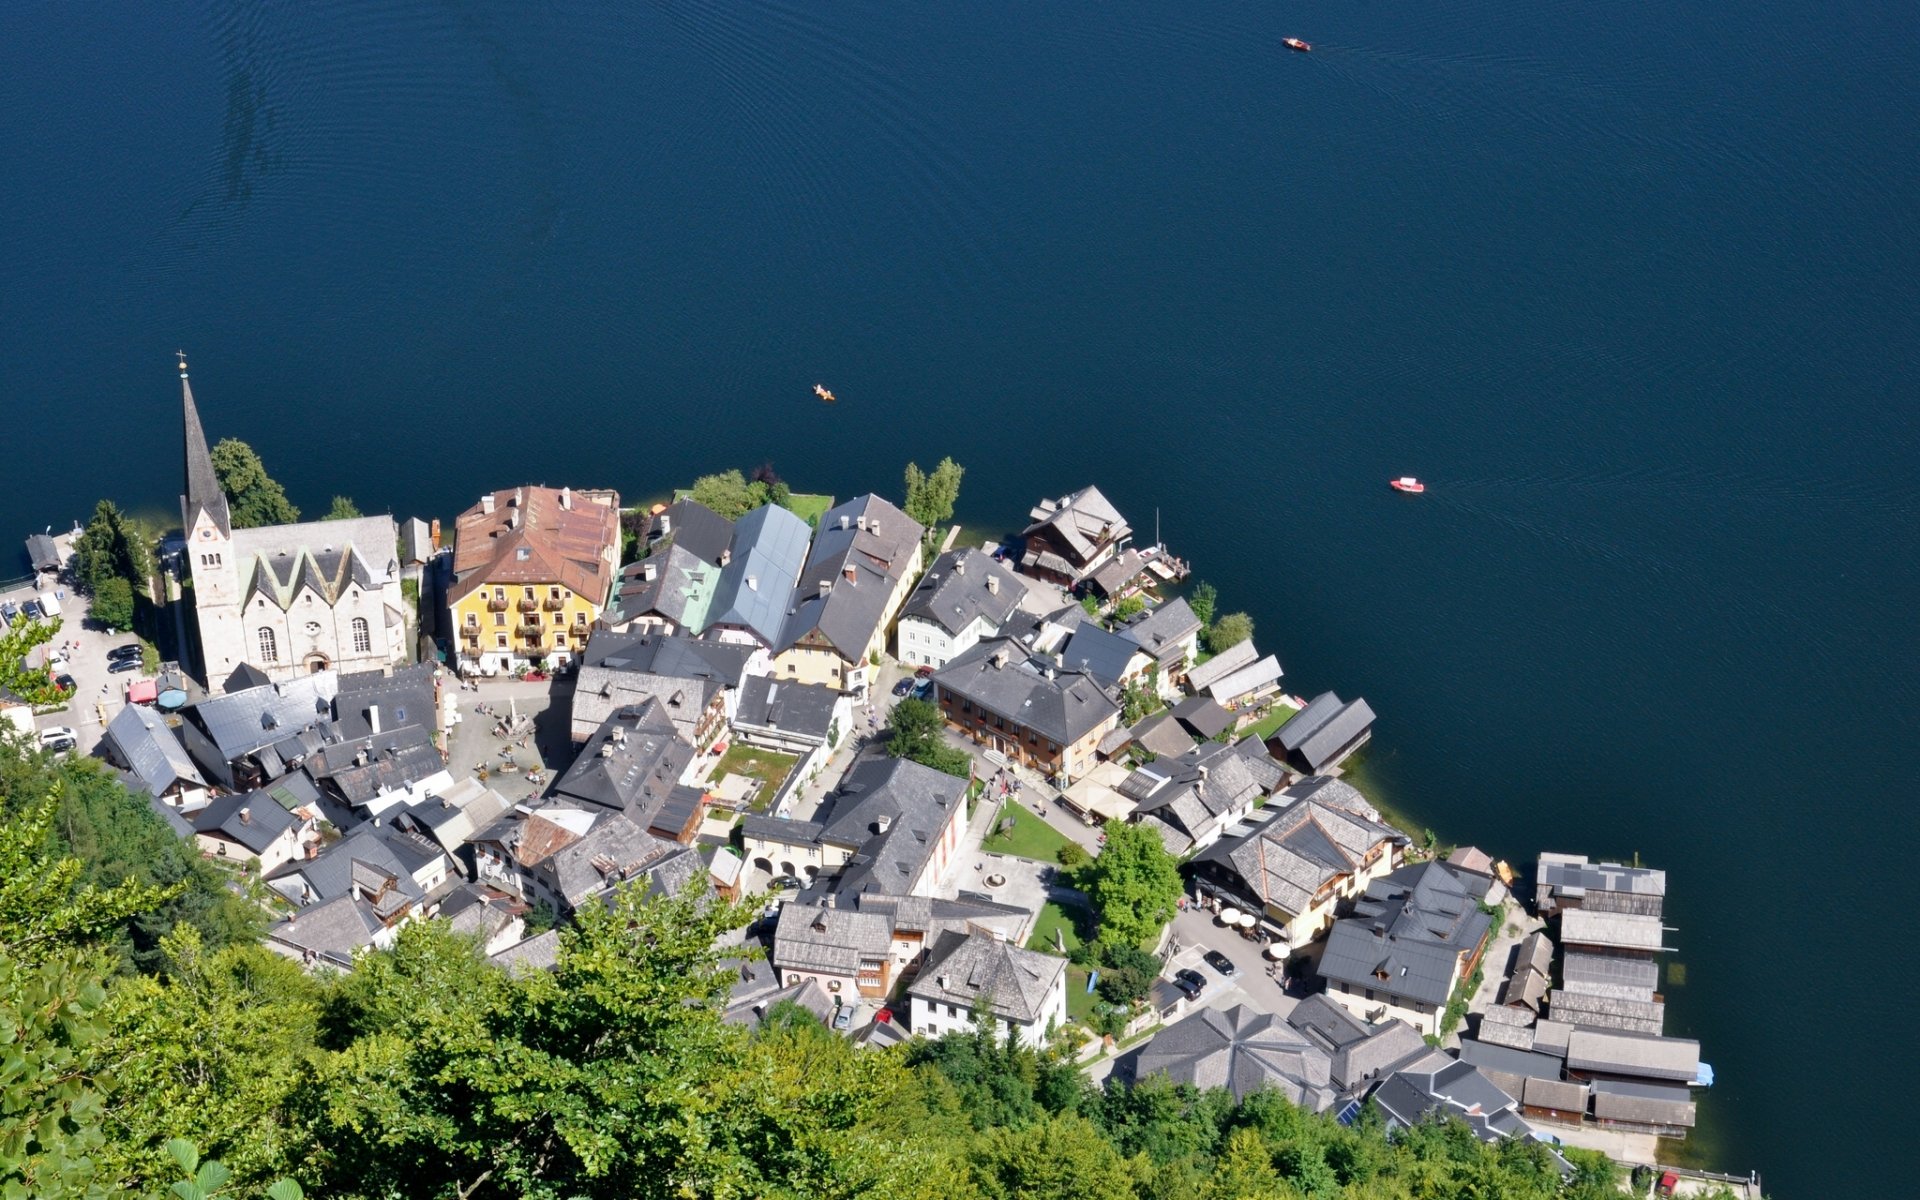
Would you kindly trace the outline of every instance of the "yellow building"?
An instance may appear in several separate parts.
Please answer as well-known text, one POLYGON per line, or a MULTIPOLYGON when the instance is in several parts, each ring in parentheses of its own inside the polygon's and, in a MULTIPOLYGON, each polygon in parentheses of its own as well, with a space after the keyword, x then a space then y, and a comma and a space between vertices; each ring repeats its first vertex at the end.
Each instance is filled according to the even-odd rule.
POLYGON ((525 486, 487 494, 457 519, 453 574, 448 600, 459 668, 488 675, 532 665, 557 667, 579 656, 611 593, 617 574, 621 537, 618 493, 525 486))

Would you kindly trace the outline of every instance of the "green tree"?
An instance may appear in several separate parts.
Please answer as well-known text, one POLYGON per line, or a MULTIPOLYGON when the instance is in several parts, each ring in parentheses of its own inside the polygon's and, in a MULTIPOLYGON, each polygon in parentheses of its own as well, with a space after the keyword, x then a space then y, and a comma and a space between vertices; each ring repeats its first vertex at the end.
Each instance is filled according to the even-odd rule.
POLYGON ((767 485, 758 481, 758 489, 749 484, 737 468, 699 477, 688 493, 689 497, 729 520, 736 520, 747 512, 765 502, 770 489, 767 485))
POLYGON ((968 778, 972 772, 972 759, 965 751, 947 744, 942 737, 944 719, 938 707, 931 701, 909 698, 896 703, 890 714, 887 752, 891 757, 904 758, 957 777, 968 778))
POLYGON ((1137 680, 1126 684, 1121 695, 1121 722, 1129 727, 1164 707, 1164 702, 1155 690, 1144 686, 1137 680))
POLYGON ((1175 859, 1168 853, 1158 835, 1146 826, 1111 822, 1105 828, 1106 841, 1093 861, 1080 871, 1080 877, 1096 911, 1102 940, 1135 947, 1147 946, 1173 916, 1183 889, 1175 859))
POLYGON ((358 518, 363 515, 355 503, 349 496, 337 495, 332 498, 332 502, 328 512, 321 518, 325 520, 338 520, 358 518))
POLYGON ((94 584, 90 615, 95 621, 109 628, 124 630, 132 628, 135 612, 134 590, 127 579, 116 577, 109 577, 94 584))
POLYGON ((259 455, 244 441, 228 438, 222 440, 212 449, 211 460, 221 487, 229 501, 232 524, 235 528, 247 528, 297 522, 300 512, 288 499, 282 486, 269 476, 259 455))
MULTIPOLYGON (((127 605, 131 607, 131 593, 134 588, 144 588, 151 574, 152 558, 146 540, 109 499, 97 502, 95 511, 84 530, 74 539, 71 569, 82 588, 97 595, 100 588, 110 580, 124 580, 129 586, 127 605)), ((130 619, 121 626, 131 625, 130 619)))
POLYGON ((1243 611, 1222 615, 1209 630, 1207 640, 1209 648, 1216 654, 1251 638, 1254 630, 1252 618, 1243 611))
POLYGON ((1194 584, 1187 596, 1188 604, 1203 628, 1211 625, 1217 609, 1217 590, 1209 583, 1202 581, 1194 584))
POLYGON ((1020 1129, 991 1129, 976 1142, 970 1155, 973 1181, 987 1200, 1132 1200, 1144 1169, 1128 1161, 1084 1118, 1069 1113, 1020 1129))
POLYGON ((1145 599, 1136 593, 1120 599, 1115 605, 1113 614, 1116 621, 1123 622, 1136 616, 1145 611, 1146 605, 1145 599))
POLYGON ((910 462, 905 469, 905 501, 902 511, 932 534, 935 529, 952 519, 965 469, 946 456, 931 473, 924 472, 914 463, 910 462))

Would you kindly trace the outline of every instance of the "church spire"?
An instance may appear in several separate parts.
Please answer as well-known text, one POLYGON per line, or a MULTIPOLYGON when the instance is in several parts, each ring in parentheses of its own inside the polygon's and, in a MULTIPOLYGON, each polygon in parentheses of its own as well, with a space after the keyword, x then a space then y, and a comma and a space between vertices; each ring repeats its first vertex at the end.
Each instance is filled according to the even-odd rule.
POLYGON ((232 532, 228 502, 218 482, 190 385, 184 352, 177 352, 182 390, 185 439, 185 472, 186 492, 182 497, 183 532, 190 536, 198 516, 204 511, 212 518, 223 538, 232 532))

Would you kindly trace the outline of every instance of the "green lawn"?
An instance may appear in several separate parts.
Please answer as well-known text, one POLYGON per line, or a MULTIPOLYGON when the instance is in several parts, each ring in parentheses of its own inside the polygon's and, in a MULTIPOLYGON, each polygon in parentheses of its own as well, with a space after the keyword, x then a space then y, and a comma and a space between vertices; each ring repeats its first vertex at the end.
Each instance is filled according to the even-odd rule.
POLYGON ((1289 721, 1299 710, 1283 703, 1277 705, 1268 716, 1249 728, 1248 733, 1264 741, 1289 721))
POLYGON ((1078 906, 1064 906, 1056 902, 1047 901, 1037 919, 1027 948, 1051 954, 1060 954, 1055 938, 1056 929, 1062 933, 1065 946, 1069 952, 1078 947, 1093 936, 1093 921, 1091 912, 1078 906))
POLYGON ((1068 971, 1066 1003, 1070 1019, 1091 1027, 1094 1014, 1094 1006, 1101 1001, 1097 993, 1089 993, 1087 989, 1089 969, 1075 965, 1068 965, 1068 971))
POLYGON ((788 508, 810 525, 815 525, 821 516, 833 506, 834 499, 831 495, 792 493, 789 498, 788 508))
POLYGON ((716 782, 728 774, 746 775, 761 780, 764 785, 754 799, 753 807, 758 809, 768 802, 797 762, 796 756, 736 742, 729 747, 712 774, 716 782))
POLYGON ((1004 837, 997 833, 983 841, 983 848, 989 852, 1006 854, 1048 862, 1057 862, 1057 850, 1068 843, 1068 839, 1016 801, 1005 802, 995 820, 995 825, 1011 816, 1015 824, 1010 834, 1004 837))

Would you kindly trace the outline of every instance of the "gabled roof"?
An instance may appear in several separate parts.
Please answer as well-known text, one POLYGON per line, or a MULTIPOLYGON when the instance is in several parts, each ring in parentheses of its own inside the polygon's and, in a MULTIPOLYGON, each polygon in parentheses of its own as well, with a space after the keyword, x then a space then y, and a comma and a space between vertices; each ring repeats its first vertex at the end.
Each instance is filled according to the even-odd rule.
POLYGON ((362 825, 312 859, 288 863, 267 877, 283 894, 300 895, 292 879, 304 879, 312 904, 355 893, 368 901, 384 915, 396 905, 422 900, 423 894, 412 878, 413 873, 442 854, 438 847, 424 838, 388 827, 362 825))
POLYGON ((1035 1024, 1046 1015, 1046 996, 1068 966, 1064 958, 1020 948, 989 933, 969 933, 947 930, 935 939, 908 995, 934 1003, 951 1004, 964 1010, 982 1002, 993 1016, 1014 1023, 1035 1024))
POLYGON ((819 840, 858 851, 835 884, 835 892, 904 895, 911 891, 936 851, 942 835, 958 814, 964 820, 967 781, 902 758, 865 759, 848 772, 830 801, 817 816, 820 826, 819 840))
POLYGON ((618 495, 610 492, 594 492, 530 485, 495 492, 457 517, 453 584, 449 587, 447 601, 454 604, 476 589, 493 584, 524 585, 559 584, 597 606, 607 603, 614 578, 613 561, 621 541, 618 495))
POLYGON ((189 816, 196 834, 217 836, 239 844, 257 856, 298 825, 298 818, 262 790, 218 797, 189 816))
POLYGON ((1544 892, 1580 899, 1585 906, 1601 907, 1597 893, 1632 897, 1642 902, 1640 906, 1625 908, 1607 905, 1615 911, 1630 911, 1660 914, 1665 892, 1665 874, 1662 870, 1611 863, 1592 863, 1586 857, 1554 853, 1541 853, 1537 868, 1537 883, 1544 892))
POLYGON ((1105 688, 1112 690, 1118 688, 1135 666, 1135 658, 1145 654, 1138 645, 1122 635, 1110 632, 1092 623, 1085 623, 1073 632, 1059 656, 1067 669, 1087 672, 1105 688))
POLYGON ((30 534, 26 539, 26 547, 33 569, 38 572, 58 571, 62 564, 55 539, 46 534, 30 534))
POLYGON ((781 910, 777 920, 771 957, 777 971, 814 971, 850 976, 857 973, 863 961, 884 960, 891 952, 892 926, 887 916, 841 907, 812 906, 790 900, 781 910))
POLYGON ((552 796, 609 809, 618 809, 644 826, 665 801, 692 758, 692 746, 681 737, 659 700, 650 700, 640 706, 620 709, 609 715, 583 747, 579 756, 554 786, 552 796))
POLYGON ((1275 656, 1269 655, 1214 681, 1206 690, 1215 700, 1224 704, 1277 684, 1283 672, 1275 656))
POLYGON ((175 733, 158 713, 148 706, 130 704, 123 707, 109 723, 106 732, 118 756, 139 779, 143 788, 153 795, 161 795, 178 783, 185 782, 205 787, 206 782, 175 733))
POLYGON ((810 553, 793 589, 792 606, 774 650, 784 650, 815 633, 848 662, 864 657, 888 616, 888 605, 901 581, 915 563, 924 529, 886 500, 869 493, 840 504, 822 516, 810 553))
POLYGON ((656 701, 664 705, 666 715, 688 736, 699 724, 713 698, 729 687, 738 687, 745 678, 753 648, 737 644, 647 633, 614 633, 602 630, 592 634, 576 679, 571 718, 575 737, 585 736, 617 710, 656 701))
POLYGON ((618 885, 637 880, 665 860, 689 849, 653 834, 621 812, 598 814, 586 834, 559 847, 537 864, 537 872, 545 876, 570 907, 576 907, 593 894, 610 891, 618 885))
POLYGON ((1103 543, 1124 539, 1132 533, 1125 519, 1097 487, 1089 486, 1056 501, 1043 499, 1029 514, 1031 523, 1022 533, 1026 537, 1046 528, 1083 565, 1103 543))
POLYGON ((1568 1039, 1567 1068, 1690 1083, 1698 1076, 1699 1043, 1692 1039, 1662 1037, 1616 1030, 1576 1027, 1568 1039))
POLYGON ((1119 631, 1121 636, 1129 638, 1155 659, 1165 662, 1201 630, 1201 623, 1184 597, 1176 598, 1138 617, 1119 631))
MULTIPOLYGON (((1127 732, 1128 740, 1135 742, 1161 758, 1181 756, 1194 748, 1194 736, 1170 712, 1162 711, 1144 719, 1127 732)), ((1108 746, 1104 739, 1101 746, 1108 746)), ((1114 749, 1124 744, 1120 742, 1114 749)))
POLYGON ((1401 868, 1373 882, 1355 905, 1354 914, 1336 921, 1328 935, 1319 970, 1324 978, 1436 1005, 1448 1002, 1463 956, 1477 949, 1490 931, 1492 918, 1480 910, 1476 900, 1442 864, 1427 863, 1401 868))
POLYGON ((1555 1020, 1583 1026, 1657 1035, 1664 1030, 1664 1003, 1660 1001, 1631 999, 1555 989, 1547 995, 1549 1012, 1555 1020))
POLYGON ((649 556, 657 556, 669 546, 678 547, 686 554, 717 569, 728 552, 733 540, 734 524, 689 496, 676 501, 651 520, 648 531, 649 556))
POLYGON ((1336 694, 1330 691, 1317 696, 1307 707, 1283 724, 1274 736, 1290 757, 1297 755, 1308 769, 1318 771, 1339 756, 1341 752, 1370 731, 1375 716, 1363 698, 1343 703, 1336 694))
POLYGON ((1189 686, 1196 692, 1206 691, 1215 683, 1237 671, 1254 663, 1260 656, 1251 638, 1233 645, 1204 662, 1189 669, 1187 676, 1189 686))
POLYGON ((747 513, 736 524, 730 556, 708 610, 706 629, 720 624, 746 629, 768 647, 779 642, 795 582, 806 559, 810 532, 805 522, 783 507, 767 505, 747 513))
POLYGON ((334 700, 334 709, 340 737, 351 739, 372 733, 376 708, 380 729, 389 730, 408 725, 419 725, 431 730, 436 726, 435 697, 436 663, 425 662, 396 668, 390 674, 376 671, 341 674, 334 700))
POLYGON ((265 936, 270 941, 341 967, 351 968, 355 953, 373 946, 375 936, 386 924, 372 905, 357 895, 344 894, 300 910, 293 916, 277 923, 268 929, 265 936))
POLYGON ((1568 909, 1561 916, 1561 944, 1566 945, 1595 946, 1613 949, 1651 953, 1668 948, 1663 945, 1663 929, 1660 916, 1610 912, 1584 908, 1568 909))
POLYGON ((1393 1125, 1409 1127, 1419 1124, 1430 1112, 1462 1119, 1482 1142, 1530 1134, 1529 1128, 1514 1112, 1516 1101, 1467 1062, 1453 1061, 1434 1069, 1399 1070, 1373 1092, 1373 1099, 1393 1125))
POLYGON ((1236 719, 1233 715, 1208 696, 1194 696, 1186 699, 1172 709, 1172 715, 1196 737, 1203 739, 1211 739, 1233 727, 1236 719))
POLYGON ((367 805, 387 793, 403 790, 446 771, 446 765, 427 727, 411 724, 345 741, 326 744, 307 757, 304 768, 315 780, 326 782, 349 805, 367 805))
POLYGON ((1012 571, 976 547, 950 550, 939 556, 914 590, 902 612, 902 619, 916 618, 938 625, 949 634, 959 634, 977 620, 984 620, 991 632, 998 632, 1018 608, 1027 590, 1012 571))
POLYGON ((246 602, 260 595, 283 611, 290 610, 300 596, 310 591, 331 606, 354 588, 364 591, 377 590, 397 578, 397 526, 389 515, 334 521, 318 521, 234 530, 232 552, 247 586, 246 602))
POLYGON ((714 595, 719 586, 722 569, 674 543, 622 569, 610 624, 624 624, 645 616, 657 616, 685 629, 698 630, 704 628, 714 595))
POLYGON ((506 797, 475 779, 467 777, 455 780, 452 786, 413 805, 394 819, 414 823, 450 855, 481 831, 505 815, 510 806, 506 797))
POLYGON ((281 740, 305 728, 331 723, 332 703, 338 689, 338 675, 328 670, 209 698, 185 710, 184 717, 196 723, 213 742, 223 757, 230 761, 281 740))
POLYGON ((1263 1088, 1274 1088, 1294 1103, 1316 1112, 1328 1109, 1336 1094, 1331 1075, 1331 1053, 1308 1035, 1271 1014, 1258 1012, 1244 1004, 1225 1010, 1201 1009, 1157 1034, 1139 1053, 1134 1065, 1137 1079, 1164 1073, 1171 1081, 1203 1088, 1225 1087, 1238 1101, 1263 1088))
POLYGON ((1062 745, 1070 745, 1119 714, 1119 706, 1089 674, 1074 670, 1057 671, 1048 662, 1029 656, 1017 642, 1004 638, 987 639, 955 658, 933 676, 939 688, 995 712, 1062 745))
POLYGON ((734 723, 736 727, 776 730, 788 735, 811 739, 825 744, 842 694, 830 687, 777 680, 769 676, 754 676, 746 679, 742 687, 734 723))
POLYGON ((1309 908, 1316 892, 1339 876, 1354 872, 1371 849, 1384 843, 1405 843, 1406 835, 1364 814, 1372 811, 1361 797, 1355 805, 1339 789, 1360 796, 1347 785, 1324 780, 1309 790, 1310 781, 1279 794, 1286 807, 1250 832, 1221 840, 1197 855, 1196 862, 1214 862, 1231 869, 1254 897, 1284 913, 1296 915, 1309 908))

